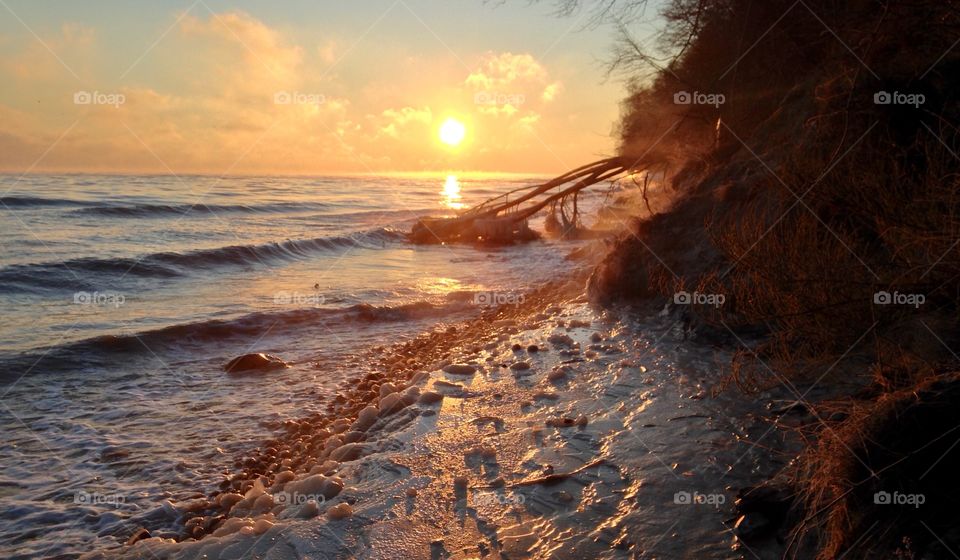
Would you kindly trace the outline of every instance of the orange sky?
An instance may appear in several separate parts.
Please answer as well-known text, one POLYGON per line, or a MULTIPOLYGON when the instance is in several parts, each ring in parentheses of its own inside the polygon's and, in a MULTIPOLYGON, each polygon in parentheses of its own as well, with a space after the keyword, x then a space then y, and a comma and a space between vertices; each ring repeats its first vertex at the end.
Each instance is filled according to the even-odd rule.
POLYGON ((574 167, 615 149, 611 134, 624 88, 619 82, 603 83, 603 65, 598 61, 609 44, 606 29, 582 30, 575 19, 557 18, 524 2, 503 12, 476 0, 469 22, 458 10, 432 11, 425 1, 373 3, 357 12, 330 14, 312 21, 316 8, 304 3, 300 12, 250 11, 210 0, 196 4, 162 3, 148 21, 109 9, 74 14, 41 10, 28 2, 9 0, 0 31, 0 169, 16 172, 45 171, 292 174, 448 170, 552 172, 574 167), (462 121, 468 130, 465 141, 454 149, 437 139, 439 125, 450 116, 462 121))

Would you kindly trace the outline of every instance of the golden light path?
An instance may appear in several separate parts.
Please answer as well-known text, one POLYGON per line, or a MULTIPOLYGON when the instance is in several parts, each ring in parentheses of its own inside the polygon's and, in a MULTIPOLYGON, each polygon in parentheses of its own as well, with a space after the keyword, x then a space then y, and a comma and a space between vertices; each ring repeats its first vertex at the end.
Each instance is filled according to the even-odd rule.
POLYGON ((465 205, 462 201, 461 188, 459 181, 455 175, 448 175, 445 181, 442 192, 440 193, 443 197, 442 203, 449 208, 456 210, 464 209, 465 205))

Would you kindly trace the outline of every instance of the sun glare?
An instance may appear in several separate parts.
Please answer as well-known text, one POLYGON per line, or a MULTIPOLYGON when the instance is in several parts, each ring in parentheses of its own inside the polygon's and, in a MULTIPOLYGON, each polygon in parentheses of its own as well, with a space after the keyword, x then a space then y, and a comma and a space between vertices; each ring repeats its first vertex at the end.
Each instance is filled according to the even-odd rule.
POLYGON ((452 209, 458 210, 463 209, 466 205, 462 202, 461 187, 458 178, 454 175, 448 175, 444 184, 443 190, 441 193, 443 197, 443 204, 452 209))
POLYGON ((466 129, 463 123, 453 118, 449 118, 444 121, 439 130, 439 139, 445 144, 452 146, 457 146, 462 142, 466 134, 466 129))

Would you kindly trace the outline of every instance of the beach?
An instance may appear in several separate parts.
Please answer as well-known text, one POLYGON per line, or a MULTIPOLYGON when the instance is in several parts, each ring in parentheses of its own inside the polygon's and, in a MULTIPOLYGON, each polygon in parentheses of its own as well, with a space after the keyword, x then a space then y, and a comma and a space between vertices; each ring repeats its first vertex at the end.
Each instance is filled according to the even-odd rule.
POLYGON ((187 527, 203 527, 222 514, 209 533, 180 542, 160 537, 147 538, 114 554, 92 554, 85 558, 232 558, 236 557, 317 558, 503 557, 516 558, 740 557, 731 521, 735 496, 757 469, 768 471, 778 460, 748 440, 769 428, 763 419, 748 420, 750 413, 762 414, 763 408, 736 395, 711 398, 709 388, 719 381, 715 351, 687 339, 674 313, 601 312, 585 301, 582 274, 531 293, 521 304, 488 310, 479 320, 450 324, 371 353, 380 371, 344 385, 326 412, 287 425, 285 434, 263 444, 274 448, 241 464, 252 466, 212 501, 233 505, 208 510, 193 503, 171 505, 184 513, 187 527))

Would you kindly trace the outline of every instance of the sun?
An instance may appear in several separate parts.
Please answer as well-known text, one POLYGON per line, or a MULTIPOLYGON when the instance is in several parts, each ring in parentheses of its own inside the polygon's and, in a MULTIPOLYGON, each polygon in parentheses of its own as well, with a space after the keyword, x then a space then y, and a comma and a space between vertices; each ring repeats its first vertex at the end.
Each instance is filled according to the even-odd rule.
POLYGON ((457 146, 463 141, 466 135, 466 128, 463 123, 453 118, 447 118, 439 128, 439 138, 441 142, 450 146, 457 146))

